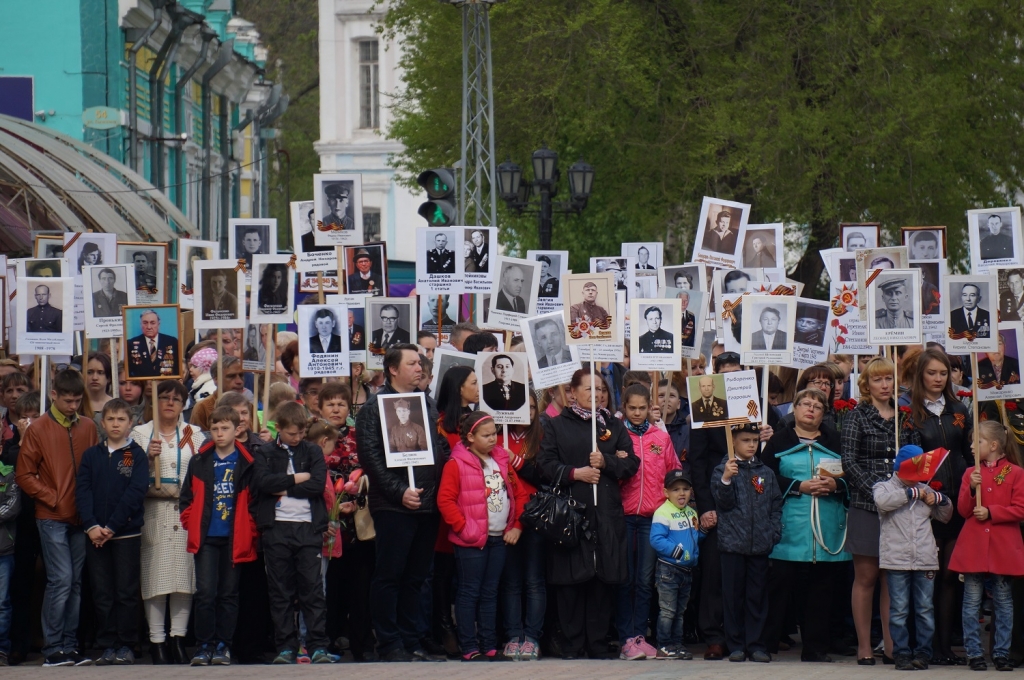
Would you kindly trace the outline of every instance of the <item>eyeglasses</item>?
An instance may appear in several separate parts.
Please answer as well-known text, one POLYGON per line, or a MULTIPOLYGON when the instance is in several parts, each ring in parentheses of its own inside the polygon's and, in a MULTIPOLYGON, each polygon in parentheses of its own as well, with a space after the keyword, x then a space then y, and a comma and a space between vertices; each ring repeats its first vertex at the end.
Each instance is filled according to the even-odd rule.
POLYGON ((829 387, 832 385, 832 381, 824 378, 816 379, 807 381, 809 385, 814 385, 818 386, 829 387))
POLYGON ((183 400, 176 396, 172 395, 163 395, 158 397, 158 401, 173 404, 184 404, 183 400))

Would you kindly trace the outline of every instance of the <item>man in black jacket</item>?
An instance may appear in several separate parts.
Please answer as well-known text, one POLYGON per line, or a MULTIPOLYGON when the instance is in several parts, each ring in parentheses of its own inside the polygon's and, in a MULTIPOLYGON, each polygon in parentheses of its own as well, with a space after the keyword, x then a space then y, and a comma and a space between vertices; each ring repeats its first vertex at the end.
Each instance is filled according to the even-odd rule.
MULTIPOLYGON (((357 444, 361 463, 370 481, 368 500, 376 532, 376 565, 371 586, 371 614, 376 632, 379 654, 382 661, 443 661, 423 649, 420 641, 426 634, 427 619, 421 609, 421 590, 430 574, 438 524, 436 499, 440 468, 447 460, 449 453, 446 441, 430 428, 435 465, 413 467, 414 487, 410 486, 408 468, 388 468, 386 463, 378 395, 373 395, 359 411, 356 422, 357 444)), ((388 348, 382 364, 388 382, 379 394, 414 393, 422 377, 418 351, 415 345, 399 344, 388 348)), ((436 423, 438 418, 433 400, 427 397, 430 423, 436 423)))

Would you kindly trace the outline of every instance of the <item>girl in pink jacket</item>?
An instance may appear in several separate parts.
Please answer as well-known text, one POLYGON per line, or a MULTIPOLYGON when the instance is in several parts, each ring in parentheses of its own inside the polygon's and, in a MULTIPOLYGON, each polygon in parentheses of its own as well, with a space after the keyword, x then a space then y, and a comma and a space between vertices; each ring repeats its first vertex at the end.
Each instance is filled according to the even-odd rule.
POLYGON ((621 492, 627 529, 626 544, 629 574, 627 582, 619 586, 616 623, 621 645, 620 658, 630 660, 656 657, 657 651, 645 638, 656 558, 656 554, 649 541, 653 514, 664 501, 664 480, 667 472, 682 468, 668 433, 648 421, 650 405, 650 391, 644 384, 634 384, 625 390, 622 401, 624 422, 632 440, 634 452, 641 462, 637 474, 621 483, 621 492))

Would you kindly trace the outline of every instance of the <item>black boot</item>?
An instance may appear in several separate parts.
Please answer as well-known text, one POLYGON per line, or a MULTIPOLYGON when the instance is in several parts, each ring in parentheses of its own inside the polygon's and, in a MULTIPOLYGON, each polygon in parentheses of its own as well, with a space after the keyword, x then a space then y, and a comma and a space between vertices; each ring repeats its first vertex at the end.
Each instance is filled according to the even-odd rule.
POLYGON ((173 658, 173 663, 181 665, 189 665, 191 662, 191 658, 186 648, 184 638, 182 637, 171 637, 170 642, 171 654, 173 658))
POLYGON ((153 665, 167 665, 172 663, 169 649, 167 644, 165 643, 152 643, 150 650, 151 657, 153 665))

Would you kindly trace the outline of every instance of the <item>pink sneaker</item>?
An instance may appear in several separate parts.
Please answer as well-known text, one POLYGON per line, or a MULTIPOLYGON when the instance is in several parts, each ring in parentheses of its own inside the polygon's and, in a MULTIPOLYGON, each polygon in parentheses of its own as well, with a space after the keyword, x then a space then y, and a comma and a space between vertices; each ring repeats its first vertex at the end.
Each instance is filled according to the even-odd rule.
POLYGON ((642 660, 646 658, 645 652, 641 651, 637 645, 637 638, 631 638, 626 640, 625 644, 623 645, 619 656, 620 660, 642 660))
POLYGON ((657 650, 650 644, 646 642, 644 636, 637 636, 634 640, 635 647, 644 655, 644 658, 656 658, 657 654, 657 650))

